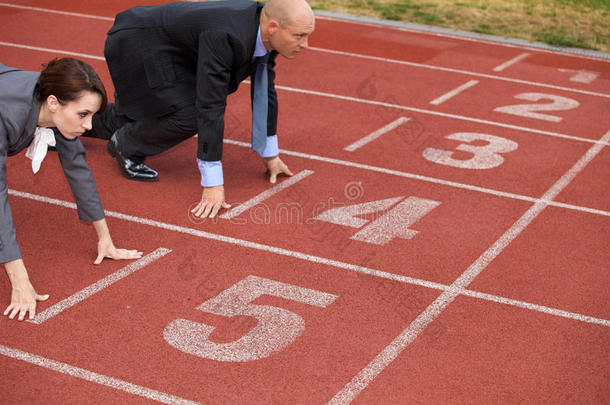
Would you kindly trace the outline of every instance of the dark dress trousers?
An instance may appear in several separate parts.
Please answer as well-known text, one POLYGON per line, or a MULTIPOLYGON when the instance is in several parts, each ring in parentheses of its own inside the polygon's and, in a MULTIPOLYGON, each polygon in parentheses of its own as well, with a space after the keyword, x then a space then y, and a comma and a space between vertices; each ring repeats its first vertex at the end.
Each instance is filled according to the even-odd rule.
MULTIPOLYGON (((119 133, 137 139, 127 154, 145 157, 158 153, 198 133, 198 158, 207 161, 221 160, 225 109, 228 94, 235 92, 242 81, 250 76, 253 81, 257 61, 252 61, 263 4, 244 0, 172 3, 158 6, 136 7, 118 14, 107 38, 104 52, 116 92, 116 103, 108 111, 116 116, 106 128, 112 131, 126 123, 119 133), (124 116, 123 122, 116 117, 124 116), (139 151, 132 149, 137 146, 139 151)), ((277 98, 274 85, 275 50, 270 56, 268 68, 269 86, 268 135, 275 135, 277 122, 277 98)))
MULTIPOLYGON (((11 211, 8 199, 8 189, 6 181, 6 167, 7 157, 20 152, 32 142, 36 128, 41 105, 36 99, 34 95, 39 73, 8 67, 0 62, 0 226, 0 263, 21 259, 21 253, 17 240, 11 211)), ((71 140, 65 138, 55 129, 56 149, 64 172, 76 201, 79 218, 86 221, 95 221, 104 218, 103 210, 92 174, 86 162, 85 150, 79 138, 71 140)))

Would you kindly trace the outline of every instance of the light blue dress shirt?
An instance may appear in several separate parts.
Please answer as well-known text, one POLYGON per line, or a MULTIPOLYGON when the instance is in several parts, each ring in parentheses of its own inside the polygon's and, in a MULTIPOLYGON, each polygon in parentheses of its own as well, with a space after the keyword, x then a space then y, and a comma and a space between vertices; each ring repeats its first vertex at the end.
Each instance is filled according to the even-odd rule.
MULTIPOLYGON (((204 161, 197 158, 198 165, 201 175, 201 185, 204 187, 211 187, 225 184, 224 183, 222 165, 221 161, 204 161)), ((266 140, 266 146, 261 157, 273 157, 279 154, 277 135, 268 136, 266 140)), ((263 56, 268 52, 263 43, 259 26, 253 58, 263 56)))

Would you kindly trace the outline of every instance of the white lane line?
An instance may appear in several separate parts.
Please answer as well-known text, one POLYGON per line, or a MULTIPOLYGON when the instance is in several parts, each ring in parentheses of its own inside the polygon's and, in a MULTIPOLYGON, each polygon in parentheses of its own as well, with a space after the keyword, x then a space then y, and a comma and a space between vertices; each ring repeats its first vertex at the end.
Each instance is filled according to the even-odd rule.
MULTIPOLYGON (((601 93, 547 84, 486 74, 451 68, 392 59, 334 50, 315 47, 308 47, 309 50, 359 58, 423 68, 428 69, 456 73, 504 81, 531 85, 584 94, 608 98, 610 98, 610 94, 601 93)), ((97 19, 101 20, 114 21, 114 18, 85 14, 73 13, 49 9, 20 6, 0 2, 0 6, 12 7, 28 9, 34 11, 70 15, 74 15, 80 17, 97 19)), ((570 55, 570 56, 584 59, 588 59, 583 56, 570 55)))
POLYGON ((455 73, 489 79, 529 85, 582 94, 606 98, 610 98, 610 94, 590 91, 566 87, 537 82, 530 81, 476 72, 458 69, 418 63, 380 57, 365 55, 349 52, 313 47, 308 47, 309 50, 338 55, 358 58, 362 59, 402 65, 415 67, 439 71, 455 73))
POLYGON ((221 215, 220 218, 225 219, 232 219, 238 216, 242 213, 287 188, 314 173, 312 170, 304 170, 290 177, 273 187, 261 193, 247 201, 241 204, 221 215))
POLYGON ((143 268, 152 262, 168 254, 172 250, 164 248, 159 248, 153 252, 126 266, 119 270, 88 286, 74 294, 55 304, 36 315, 34 319, 29 321, 35 324, 40 324, 81 302, 115 283, 120 280, 143 268))
POLYGON ((443 95, 431 101, 430 104, 439 105, 444 102, 452 98, 458 94, 479 83, 479 80, 471 80, 443 95))
MULTIPOLYGON (((0 2, 0 6, 19 8, 27 10, 81 17, 109 21, 114 21, 114 17, 108 17, 100 16, 49 9, 35 7, 15 5, 15 4, 0 2)), ((584 59, 599 61, 601 58, 585 55, 577 55, 560 51, 548 49, 531 47, 524 45, 519 45, 502 42, 493 42, 494 45, 518 49, 531 49, 538 52, 557 54, 584 59)), ((431 36, 445 37, 470 42, 484 43, 489 44, 489 40, 460 35, 452 35, 444 33, 424 31, 424 33, 431 36)), ((344 22, 348 22, 359 25, 371 25, 379 28, 379 24, 373 24, 370 22, 354 21, 343 18, 338 18, 330 16, 318 15, 315 18, 344 22)), ((389 27, 392 29, 405 32, 414 32, 420 34, 423 32, 417 29, 416 30, 406 27, 389 27)), ((201 0, 186 0, 189 2, 197 2, 201 0)), ((600 60, 606 62, 605 58, 600 60)), ((381 27, 387 28, 385 25, 381 27)))
MULTIPOLYGON (((328 404, 348 404, 382 371, 440 315, 511 242, 548 206, 547 202, 556 197, 591 161, 604 147, 599 144, 595 144, 577 161, 575 165, 558 180, 544 195, 539 202, 537 202, 521 217, 434 301, 397 337, 330 400, 328 404)), ((610 140, 610 130, 601 139, 610 140)))
POLYGON ((73 52, 68 51, 45 48, 31 46, 0 41, 0 46, 12 47, 25 49, 56 54, 60 54, 80 57, 81 58, 88 58, 92 59, 105 61, 105 58, 93 55, 73 52))
MULTIPOLYGON (((449 290, 449 286, 438 283, 383 271, 289 250, 235 238, 184 227, 110 211, 105 211, 106 216, 188 235, 217 241, 294 258, 354 272, 391 280, 402 283, 443 291, 449 290)), ((550 308, 524 302, 463 289, 462 293, 472 297, 527 309, 566 318, 610 327, 610 321, 607 320, 550 308)), ((76 204, 65 201, 9 189, 8 194, 14 196, 76 210, 76 204)))
MULTIPOLYGON (((395 274, 334 260, 259 243, 180 226, 111 211, 105 211, 106 216, 153 227, 230 244, 285 256, 338 268, 355 272, 429 288, 442 290, 446 287, 442 284, 395 274)), ((24 192, 9 189, 7 194, 19 197, 72 209, 76 209, 76 204, 70 202, 24 192)))
POLYGON ((105 17, 88 14, 77 13, 71 12, 48 9, 36 7, 18 5, 9 3, 0 2, 0 6, 26 10, 31 11, 35 11, 62 15, 94 19, 108 21, 114 22, 114 17, 105 17))
POLYGON ((413 26, 407 23, 394 23, 345 14, 336 15, 331 12, 327 13, 323 11, 315 10, 316 18, 363 26, 368 26, 396 31, 413 33, 436 37, 456 39, 460 41, 481 43, 485 44, 522 50, 525 49, 542 53, 547 53, 589 60, 606 62, 608 58, 605 54, 596 55, 585 50, 581 52, 576 48, 572 49, 562 48, 555 49, 551 46, 546 46, 543 44, 531 44, 519 40, 496 37, 486 38, 486 35, 469 32, 446 32, 441 28, 429 26, 413 26))
MULTIPOLYGON (((486 188, 421 175, 354 162, 288 150, 284 149, 279 149, 280 153, 305 159, 354 168, 401 177, 467 190, 479 192, 501 197, 530 202, 536 202, 540 199, 486 188)), ((597 215, 610 216, 610 212, 602 210, 562 203, 551 201, 547 201, 549 205, 597 215)), ((251 148, 251 144, 245 142, 228 139, 224 139, 224 143, 230 144, 247 148, 251 148)))
MULTIPOLYGON (((482 124, 495 126, 512 129, 566 139, 589 143, 596 143, 600 141, 553 132, 535 129, 475 118, 429 110, 370 100, 317 91, 301 89, 286 86, 276 85, 275 88, 287 91, 298 93, 318 96, 341 100, 392 108, 455 119, 482 124)), ((81 54, 67 51, 35 47, 10 43, 0 41, 0 45, 15 47, 59 54, 63 54, 105 61, 105 58, 87 54, 81 54)), ((250 84, 249 80, 244 80, 243 84, 250 84)))
POLYGON ((461 295, 467 296, 497 303, 535 311, 550 315, 556 316, 588 323, 598 324, 603 326, 610 327, 610 320, 606 320, 576 313, 557 309, 537 304, 530 303, 509 298, 496 296, 486 293, 478 292, 470 290, 462 290, 461 295))
POLYGON ((532 54, 528 53, 523 53, 493 68, 493 72, 498 72, 502 71, 511 66, 530 56, 532 54))
MULTIPOLYGON (((393 104, 355 98, 356 97, 343 96, 320 92, 293 88, 284 86, 276 86, 276 88, 294 92, 326 97, 399 109, 463 120, 484 124, 493 125, 521 131, 530 132, 566 139, 590 143, 599 143, 600 141, 584 138, 576 137, 558 133, 539 130, 466 117, 409 107, 393 104)), ((409 173, 403 172, 329 158, 286 150, 282 150, 282 153, 305 158, 380 172, 382 173, 417 179, 482 192, 505 197, 529 201, 535 201, 535 199, 514 194, 496 191, 473 186, 469 186, 458 183, 429 178, 424 176, 413 175, 409 173)), ((53 50, 31 47, 23 45, 12 44, 0 41, 0 45, 24 47, 24 48, 38 50, 47 52, 69 54, 101 60, 106 60, 102 57, 98 57, 91 55, 71 53, 67 51, 53 50)), ((553 207, 554 206, 608 216, 610 214, 606 211, 599 210, 567 204, 552 202, 553 207)), ((243 142, 225 140, 225 142, 242 146, 243 142)), ((610 143, 606 142, 605 145, 610 147, 610 143)), ((243 83, 249 83, 248 80, 243 83)))
MULTIPOLYGON (((318 91, 302 89, 279 85, 276 85, 275 88, 287 91, 304 94, 313 95, 335 99, 379 106, 384 107, 416 112, 424 114, 449 118, 465 121, 512 129, 566 139, 590 143, 600 143, 601 141, 592 139, 584 138, 553 132, 513 125, 492 121, 468 117, 460 115, 446 113, 418 108, 383 102, 358 98, 349 96, 339 95, 318 91)), ((610 146, 608 142, 602 143, 610 146)))
POLYGON ((352 152, 363 146, 368 143, 378 138, 384 134, 396 128, 404 123, 409 121, 410 119, 405 117, 401 117, 396 120, 380 129, 366 136, 344 148, 344 150, 352 152))
POLYGON ((162 403, 169 404, 198 404, 200 403, 188 400, 169 394, 131 383, 112 377, 101 374, 68 364, 43 357, 17 349, 11 348, 0 344, 0 354, 10 358, 16 359, 54 371, 84 380, 142 397, 162 403))

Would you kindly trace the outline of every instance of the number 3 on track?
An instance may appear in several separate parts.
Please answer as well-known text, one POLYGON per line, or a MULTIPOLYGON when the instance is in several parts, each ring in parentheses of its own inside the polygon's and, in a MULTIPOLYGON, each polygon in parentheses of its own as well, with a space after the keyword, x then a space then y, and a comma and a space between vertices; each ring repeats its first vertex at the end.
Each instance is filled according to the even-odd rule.
POLYGON ((259 323, 252 330, 237 340, 227 343, 215 343, 208 338, 215 327, 183 319, 176 319, 166 327, 163 334, 166 341, 172 346, 184 352, 208 359, 229 362, 243 362, 261 359, 282 350, 296 340, 305 331, 305 322, 301 316, 282 308, 266 305, 257 305, 250 303, 262 295, 270 295, 324 308, 331 304, 339 296, 255 276, 249 276, 201 305, 195 309, 226 317, 245 315, 255 318, 259 323))
POLYGON ((516 142, 503 138, 487 134, 479 133, 452 133, 445 138, 458 141, 468 142, 455 147, 458 150, 471 153, 473 156, 467 160, 454 159, 451 155, 455 152, 432 148, 425 148, 422 154, 424 158, 434 163, 466 169, 473 169, 477 170, 490 169, 499 166, 504 162, 504 157, 500 154, 511 152, 517 149, 518 145, 516 142), (483 146, 476 146, 467 143, 481 141, 487 143, 483 146))

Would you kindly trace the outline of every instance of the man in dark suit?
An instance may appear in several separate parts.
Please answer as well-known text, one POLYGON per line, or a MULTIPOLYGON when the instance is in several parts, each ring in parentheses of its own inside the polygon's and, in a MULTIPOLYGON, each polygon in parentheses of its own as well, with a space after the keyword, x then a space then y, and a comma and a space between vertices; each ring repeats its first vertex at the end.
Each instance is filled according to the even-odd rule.
POLYGON ((116 92, 116 102, 108 107, 103 115, 95 120, 92 136, 110 139, 107 151, 117 159, 122 174, 127 178, 143 181, 157 181, 157 172, 144 165, 144 158, 164 151, 198 133, 197 161, 202 175, 203 191, 201 201, 192 211, 198 217, 214 217, 220 209, 230 207, 225 201, 221 161, 225 111, 227 95, 236 91, 241 81, 251 76, 254 126, 263 131, 262 146, 254 147, 256 138, 253 134, 253 147, 262 157, 273 184, 279 174, 293 175, 278 155, 276 127, 277 121, 277 95, 274 87, 275 59, 278 54, 291 59, 308 46, 308 38, 314 29, 315 21, 313 13, 305 0, 270 0, 265 4, 242 0, 208 2, 174 3, 157 6, 133 8, 118 14, 107 36, 105 55, 116 92), (254 90, 266 83, 266 90, 254 90))

